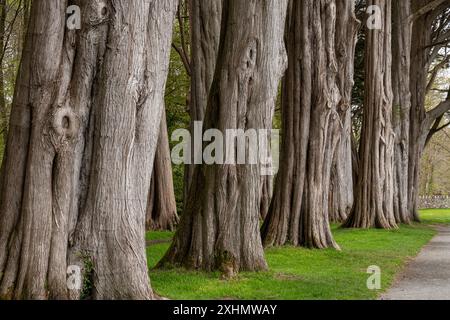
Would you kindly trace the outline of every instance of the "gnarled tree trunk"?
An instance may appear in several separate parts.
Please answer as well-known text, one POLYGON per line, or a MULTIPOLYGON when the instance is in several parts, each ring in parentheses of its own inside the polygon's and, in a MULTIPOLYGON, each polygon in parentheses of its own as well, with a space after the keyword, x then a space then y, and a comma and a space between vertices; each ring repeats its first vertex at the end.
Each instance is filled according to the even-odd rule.
POLYGON ((334 156, 331 177, 331 186, 329 203, 330 205, 329 209, 330 221, 335 222, 343 222, 347 218, 351 211, 353 204, 353 179, 352 156, 352 117, 351 110, 354 68, 355 49, 359 23, 355 15, 355 0, 348 1, 337 1, 336 30, 336 37, 335 37, 338 68, 338 85, 341 96, 341 100, 337 108, 340 120, 339 129, 338 133, 340 138, 334 156))
POLYGON ((396 136, 395 140, 394 159, 394 214, 397 223, 404 223, 409 224, 412 219, 411 215, 408 209, 408 174, 409 152, 409 127, 411 107, 410 75, 411 59, 410 57, 411 49, 412 24, 410 19, 411 11, 411 1, 394 1, 392 4, 392 19, 393 23, 392 42, 392 55, 393 59, 392 70, 393 100, 393 114, 392 118, 393 126, 396 136))
MULTIPOLYGON (((412 216, 412 220, 419 221, 418 202, 420 183, 420 163, 428 134, 429 126, 427 129, 424 125, 427 116, 425 107, 426 91, 429 67, 429 57, 432 31, 431 28, 430 14, 424 14, 417 18, 413 24, 411 51, 411 65, 410 80, 411 102, 410 125, 409 164, 408 165, 408 187, 409 191, 408 202, 408 208, 412 216)), ((429 2, 425 0, 412 0, 412 11, 416 12, 425 6, 429 2)))
MULTIPOLYGON (((181 265, 191 269, 220 270, 228 277, 239 271, 254 271, 267 269, 259 231, 260 179, 260 165, 247 164, 243 165, 220 164, 196 166, 186 208, 171 247, 158 266, 162 267, 169 265, 181 265)), ((234 129, 266 129, 272 122, 270 115, 274 109, 278 85, 284 71, 286 62, 283 38, 287 0, 229 0, 224 2, 221 40, 214 81, 210 93, 205 119, 205 129, 214 128, 225 134, 225 130, 234 129)), ((246 145, 247 156, 250 148, 246 145)))
POLYGON ((332 236, 329 223, 328 207, 332 161, 337 142, 338 122, 337 106, 341 98, 337 84, 337 63, 335 49, 336 2, 332 0, 291 1, 290 16, 287 34, 289 67, 283 83, 282 130, 281 164, 275 187, 274 196, 270 211, 262 229, 263 242, 266 246, 290 244, 316 248, 338 247, 332 236))
POLYGON ((391 51, 391 0, 370 0, 367 5, 377 5, 381 10, 381 30, 367 28, 365 58, 366 77, 365 88, 365 95, 362 130, 361 134, 360 159, 358 179, 355 194, 355 205, 344 226, 355 228, 370 228, 375 227, 388 229, 397 227, 393 210, 393 192, 394 134, 391 121, 392 115, 392 104, 393 96, 392 92, 391 71, 392 58, 391 51))
POLYGON ((153 170, 146 217, 146 230, 162 231, 173 231, 178 223, 177 207, 176 202, 173 181, 171 159, 165 109, 163 108, 161 123, 153 170))
POLYGON ((79 298, 86 278, 91 279, 92 287, 82 295, 97 299, 148 299, 153 297, 148 275, 145 251, 145 213, 167 74, 173 19, 177 2, 173 0, 138 0, 130 2, 123 0, 98 0, 81 2, 82 30, 74 32, 66 29, 66 15, 67 1, 34 0, 32 5, 30 23, 13 104, 0 196, 0 296, 4 298, 51 299, 79 298), (68 266, 82 267, 81 287, 68 286, 67 278, 68 266))
MULTIPOLYGON (((190 131, 193 135, 194 129, 194 122, 199 121, 203 121, 208 101, 208 96, 213 80, 218 54, 220 38, 223 0, 189 0, 191 28, 191 70, 192 74, 191 79, 191 92, 189 109, 190 119, 190 131)), ((189 188, 192 182, 195 165, 193 156, 195 151, 192 147, 192 163, 185 166, 185 185, 184 189, 185 206, 188 198, 189 188)))

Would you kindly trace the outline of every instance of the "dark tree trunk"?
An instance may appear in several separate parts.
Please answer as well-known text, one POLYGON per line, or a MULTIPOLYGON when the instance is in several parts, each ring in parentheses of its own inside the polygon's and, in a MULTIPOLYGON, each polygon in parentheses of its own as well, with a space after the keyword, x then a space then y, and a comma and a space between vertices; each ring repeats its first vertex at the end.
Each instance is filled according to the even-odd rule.
POLYGON ((348 1, 337 1, 336 30, 336 51, 338 67, 338 85, 341 95, 341 99, 337 109, 340 121, 338 134, 340 139, 336 148, 333 163, 331 176, 330 204, 329 213, 331 222, 343 222, 348 216, 351 211, 353 204, 353 179, 352 156, 352 116, 351 112, 352 92, 354 81, 354 61, 357 36, 359 26, 359 22, 356 18, 355 13, 355 4, 354 0, 348 1))
POLYGON ((145 250, 145 212, 157 139, 167 73, 173 21, 176 4, 173 0, 139 0, 85 1, 82 5, 83 29, 77 32, 66 30, 66 15, 67 1, 34 0, 32 5, 28 33, 13 102, 0 196, 0 296, 4 298, 47 299, 80 298, 82 288, 69 288, 67 282, 68 266, 77 265, 83 269, 83 279, 90 277, 93 289, 88 294, 95 299, 148 299, 154 297, 149 282, 145 250))
MULTIPOLYGON (((425 103, 426 95, 426 88, 429 68, 428 61, 430 50, 429 44, 431 43, 431 24, 428 13, 417 18, 413 24, 411 51, 411 73, 410 82, 411 102, 410 125, 410 135, 408 173, 408 187, 409 191, 408 204, 408 208, 414 221, 419 221, 418 202, 420 183, 420 162, 428 133, 425 130, 424 124, 426 117, 425 103)), ((427 0, 413 0, 413 12, 415 12, 427 4, 427 0)))
POLYGON ((273 177, 269 175, 261 177, 261 189, 260 210, 260 216, 263 221, 265 220, 269 211, 272 198, 273 190, 273 177))
MULTIPOLYGON (((191 93, 189 109, 191 123, 189 132, 194 133, 194 121, 203 121, 206 109, 209 91, 213 81, 219 47, 222 15, 222 6, 223 0, 189 0, 191 25, 191 53, 192 57, 191 68, 191 93)), ((189 188, 191 184, 195 166, 193 158, 192 163, 185 166, 185 200, 187 200, 189 188)), ((192 154, 195 150, 192 148, 192 154)))
POLYGON ((277 246, 288 244, 317 248, 338 247, 331 234, 328 213, 331 169, 333 156, 338 140, 338 120, 337 107, 341 98, 337 84, 337 73, 338 69, 335 51, 335 36, 336 2, 331 0, 291 1, 287 35, 289 67, 283 83, 282 128, 281 166, 276 182, 273 200, 270 211, 262 229, 263 242, 267 246, 277 246))
POLYGON ((410 56, 411 50, 412 22, 409 18, 411 14, 411 1, 394 1, 392 5, 393 12, 392 52, 393 59, 392 72, 393 96, 393 114, 392 118, 394 130, 396 135, 395 141, 394 158, 394 214, 397 223, 402 223, 409 224, 412 219, 408 206, 408 173, 409 151, 409 127, 411 107, 410 74, 411 60, 410 56))
POLYGON ((162 231, 174 231, 178 222, 177 207, 176 202, 173 181, 171 159, 167 125, 166 118, 166 114, 163 108, 160 130, 153 169, 152 179, 150 188, 148 206, 147 204, 146 226, 147 230, 162 231))
POLYGON ((360 159, 358 179, 355 194, 355 205, 344 226, 354 228, 370 228, 375 227, 388 229, 397 227, 393 210, 393 192, 394 134, 391 121, 392 115, 392 102, 393 98, 391 76, 391 0, 370 0, 367 5, 376 5, 381 9, 382 21, 382 26, 380 30, 367 28, 366 35, 365 67, 366 71, 365 95, 362 130, 361 134, 360 159))
MULTIPOLYGON (((254 271, 267 269, 259 231, 260 185, 260 165, 214 165, 196 166, 185 212, 181 218, 179 227, 171 247, 160 263, 160 267, 171 265, 184 266, 191 269, 220 270, 228 277, 239 271, 254 271)), ((205 117, 205 129, 215 128, 224 133, 228 129, 266 129, 271 123, 271 115, 276 101, 278 85, 284 71, 286 62, 283 37, 287 1, 275 0, 229 0, 224 2, 221 40, 214 81, 209 96, 208 106, 205 117)))
POLYGON ((4 79, 5 81, 4 72, 4 60, 5 54, 4 50, 5 46, 6 26, 7 13, 6 8, 7 5, 6 0, 0 0, 0 53, 1 58, 0 65, 0 131, 2 136, 3 143, 5 143, 7 138, 7 131, 8 126, 7 119, 7 110, 5 94, 5 86, 4 79))

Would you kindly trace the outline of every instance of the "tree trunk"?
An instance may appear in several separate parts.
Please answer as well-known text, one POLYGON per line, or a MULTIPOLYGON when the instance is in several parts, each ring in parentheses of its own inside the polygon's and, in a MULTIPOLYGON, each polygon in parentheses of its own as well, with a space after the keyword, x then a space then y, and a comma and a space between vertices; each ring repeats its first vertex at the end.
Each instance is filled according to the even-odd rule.
MULTIPOLYGON (((429 45, 431 42, 431 24, 427 15, 421 15, 413 24, 411 51, 410 87, 411 97, 410 130, 409 158, 408 169, 408 187, 409 191, 408 204, 408 208, 414 221, 420 220, 417 206, 418 202, 420 183, 420 162, 428 133, 423 126, 426 118, 425 102, 426 96, 426 88, 429 68, 428 61, 429 51, 430 53, 429 45)), ((413 0, 412 11, 415 12, 427 4, 427 0, 413 0)))
POLYGON ((337 84, 337 63, 335 51, 335 36, 336 4, 334 0, 292 1, 287 36, 289 67, 283 83, 282 128, 281 165, 277 179, 271 209, 262 229, 263 240, 266 246, 290 244, 316 248, 338 247, 334 241, 330 230, 328 213, 331 169, 333 155, 337 144, 338 122, 337 106, 341 98, 337 84))
POLYGON ((29 29, 16 88, 10 124, 0 196, 0 296, 4 298, 45 299, 80 298, 81 294, 96 299, 148 299, 153 297, 148 276, 145 249, 145 211, 158 132, 168 66, 172 26, 176 3, 171 0, 141 0, 130 2, 123 0, 99 0, 83 2, 83 29, 77 32, 66 30, 66 15, 67 1, 34 0, 32 5, 29 29), (83 271, 82 285, 91 278, 92 288, 72 288, 67 282, 68 266, 78 265, 83 271))
MULTIPOLYGON (((267 269, 259 231, 260 181, 260 166, 246 163, 241 165, 219 164, 196 166, 186 209, 181 218, 180 225, 170 249, 158 266, 163 267, 168 265, 183 266, 191 269, 220 270, 227 276, 232 276, 239 271, 255 271, 267 269)), ((283 0, 229 0, 224 2, 221 40, 214 81, 209 96, 208 106, 205 117, 205 129, 214 128, 224 133, 229 129, 265 129, 271 125, 271 116, 276 101, 278 85, 284 71, 286 63, 283 36, 287 1, 283 0)), ((248 155, 249 145, 246 149, 248 155)))
POLYGON ((7 15, 6 6, 6 0, 0 0, 0 11, 1 9, 0 18, 0 56, 3 58, 0 62, 0 130, 2 137, 3 144, 6 142, 7 134, 7 126, 8 128, 7 119, 7 109, 5 96, 4 69, 4 60, 5 54, 4 50, 5 44, 6 22, 7 15))
POLYGON ((337 109, 340 121, 339 128, 339 141, 334 155, 331 178, 330 203, 329 213, 331 222, 343 222, 348 216, 351 211, 353 204, 353 179, 352 156, 352 116, 351 112, 352 92, 354 81, 354 61, 356 44, 359 22, 356 18, 355 13, 355 1, 337 1, 336 30, 336 51, 338 67, 338 86, 341 93, 341 100, 337 109))
MULTIPOLYGON (((194 133, 194 121, 203 121, 207 105, 208 95, 213 81, 218 53, 220 38, 222 14, 222 6, 223 0, 189 0, 190 7, 191 29, 191 48, 192 62, 191 68, 192 72, 191 83, 191 95, 189 108, 190 118, 190 132, 194 133)), ((193 158, 192 163, 185 166, 185 195, 184 199, 187 200, 195 166, 193 158)), ((196 150, 192 148, 192 156, 196 150)))
POLYGON ((412 24, 409 18, 411 14, 411 1, 394 1, 392 4, 392 18, 393 24, 392 55, 393 59, 392 72, 393 96, 393 117, 392 115, 393 126, 396 136, 395 140, 394 159, 394 213, 397 224, 403 223, 407 224, 411 223, 412 218, 408 206, 408 173, 409 151, 409 127, 411 107, 410 74, 411 60, 410 56, 411 48, 412 24))
POLYGON ((260 211, 260 217, 263 222, 266 218, 269 211, 273 193, 273 177, 269 175, 261 177, 261 190, 260 211))
POLYGON ((177 208, 173 183, 170 149, 165 109, 163 108, 160 130, 153 170, 151 185, 149 195, 149 201, 147 206, 146 225, 147 230, 166 231, 174 231, 178 221, 177 208))
POLYGON ((360 161, 358 179, 355 194, 355 205, 344 226, 354 228, 370 228, 375 227, 388 229, 397 227, 393 210, 393 188, 394 134, 391 121, 392 115, 392 102, 393 98, 391 76, 392 57, 391 52, 391 0, 370 0, 367 5, 376 5, 381 9, 382 25, 380 30, 367 28, 366 35, 365 67, 366 71, 365 95, 362 130, 361 134, 360 161))

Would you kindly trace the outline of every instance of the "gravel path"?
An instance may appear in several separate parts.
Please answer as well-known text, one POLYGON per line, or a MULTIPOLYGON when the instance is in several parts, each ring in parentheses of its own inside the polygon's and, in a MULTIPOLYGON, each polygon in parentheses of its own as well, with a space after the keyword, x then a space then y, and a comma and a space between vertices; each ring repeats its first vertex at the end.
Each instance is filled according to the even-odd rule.
POLYGON ((381 296, 380 300, 450 300, 450 227, 441 226, 436 229, 440 232, 421 252, 418 257, 411 261, 392 288, 386 293, 381 296))

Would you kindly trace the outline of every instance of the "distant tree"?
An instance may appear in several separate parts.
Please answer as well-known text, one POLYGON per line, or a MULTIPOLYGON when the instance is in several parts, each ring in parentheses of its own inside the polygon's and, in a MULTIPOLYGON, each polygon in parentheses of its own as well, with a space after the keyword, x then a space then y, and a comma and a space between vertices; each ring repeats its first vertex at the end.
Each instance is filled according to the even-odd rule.
POLYGON ((410 131, 408 180, 409 195, 408 200, 408 208, 412 215, 413 220, 419 221, 417 204, 419 193, 420 161, 426 144, 434 134, 447 126, 442 126, 443 115, 450 110, 450 93, 435 107, 427 110, 425 101, 428 91, 432 88, 436 73, 446 64, 434 63, 445 52, 443 59, 448 59, 450 51, 444 49, 450 46, 450 0, 412 0, 412 12, 413 28, 412 35, 410 85, 412 97, 411 102, 410 131))
POLYGON ((147 230, 168 231, 174 231, 178 222, 177 207, 174 188, 172 172, 172 165, 169 141, 165 108, 163 108, 159 135, 152 175, 149 197, 147 206, 146 223, 147 230))

